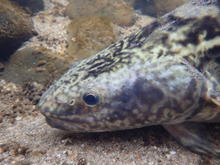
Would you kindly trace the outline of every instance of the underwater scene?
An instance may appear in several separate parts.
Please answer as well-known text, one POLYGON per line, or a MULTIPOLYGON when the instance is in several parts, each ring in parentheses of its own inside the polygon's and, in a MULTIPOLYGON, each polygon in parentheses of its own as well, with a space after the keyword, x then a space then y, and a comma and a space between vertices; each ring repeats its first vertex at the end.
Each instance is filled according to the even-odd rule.
POLYGON ((220 30, 220 0, 67 0, 0 0, 0 165, 127 165, 220 165, 220 30))

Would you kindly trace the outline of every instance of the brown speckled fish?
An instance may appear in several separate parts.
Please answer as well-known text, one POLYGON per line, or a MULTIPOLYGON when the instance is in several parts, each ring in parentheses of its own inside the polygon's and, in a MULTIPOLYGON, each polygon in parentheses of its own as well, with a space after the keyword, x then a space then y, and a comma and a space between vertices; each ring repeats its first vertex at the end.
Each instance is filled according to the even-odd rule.
POLYGON ((211 141, 207 140, 201 125, 206 122, 220 123, 220 1, 216 0, 193 0, 162 17, 150 25, 145 27, 140 31, 125 38, 119 41, 93 56, 77 63, 54 84, 50 88, 42 97, 39 104, 41 111, 45 116, 48 124, 54 127, 75 132, 90 132, 111 131, 138 128, 151 125, 161 125, 183 145, 196 152, 213 156, 220 157, 220 149, 215 146, 211 141))

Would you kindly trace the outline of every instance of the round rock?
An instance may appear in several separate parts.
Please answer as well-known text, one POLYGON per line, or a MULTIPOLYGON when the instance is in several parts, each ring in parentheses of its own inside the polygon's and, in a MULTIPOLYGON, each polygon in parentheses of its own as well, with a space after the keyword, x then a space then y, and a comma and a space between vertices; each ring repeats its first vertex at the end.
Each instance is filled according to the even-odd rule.
POLYGON ((5 60, 9 58, 9 54, 10 56, 15 50, 21 46, 24 41, 26 41, 36 33, 33 29, 34 29, 31 17, 23 10, 15 4, 7 0, 1 0, 0 5, 0 60, 5 60))

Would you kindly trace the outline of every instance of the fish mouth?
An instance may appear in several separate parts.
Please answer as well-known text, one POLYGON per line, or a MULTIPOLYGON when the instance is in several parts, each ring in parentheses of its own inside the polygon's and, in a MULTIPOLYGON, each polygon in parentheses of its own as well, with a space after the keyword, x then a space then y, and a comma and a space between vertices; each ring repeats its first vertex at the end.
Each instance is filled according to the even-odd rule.
POLYGON ((81 124, 74 121, 61 119, 52 117, 45 116, 45 119, 48 125, 49 125, 53 128, 59 129, 61 130, 73 132, 78 133, 85 132, 89 132, 88 130, 84 130, 84 129, 81 124))
POLYGON ((51 112, 46 106, 46 108, 39 105, 38 106, 41 113, 45 118, 47 124, 53 128, 56 128, 62 130, 67 131, 71 130, 69 128, 69 126, 74 124, 74 122, 69 120, 64 119, 61 115, 52 113, 51 112))
POLYGON ((99 125, 98 124, 94 124, 89 121, 89 120, 77 117, 73 119, 67 119, 61 118, 57 116, 53 116, 46 114, 48 115, 43 114, 48 125, 54 128, 58 129, 75 133, 79 133, 94 132, 104 132, 105 130, 100 129, 99 125))
POLYGON ((62 120, 49 117, 45 116, 45 119, 48 125, 49 125, 53 128, 59 129, 62 130, 67 131, 69 130, 65 127, 64 122, 68 122, 66 121, 62 121, 62 120))

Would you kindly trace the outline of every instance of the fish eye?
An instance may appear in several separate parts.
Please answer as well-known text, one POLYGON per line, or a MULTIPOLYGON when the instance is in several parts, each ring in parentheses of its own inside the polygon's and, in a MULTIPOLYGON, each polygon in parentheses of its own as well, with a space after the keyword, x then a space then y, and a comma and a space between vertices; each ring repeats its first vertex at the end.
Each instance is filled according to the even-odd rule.
POLYGON ((90 106, 94 106, 98 104, 99 102, 99 97, 97 95, 89 93, 83 95, 83 100, 86 104, 90 106))

